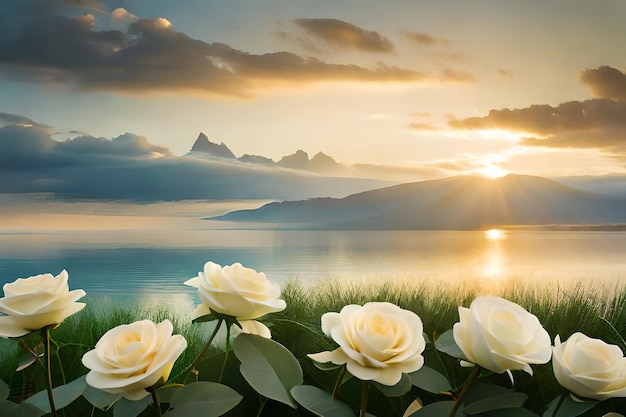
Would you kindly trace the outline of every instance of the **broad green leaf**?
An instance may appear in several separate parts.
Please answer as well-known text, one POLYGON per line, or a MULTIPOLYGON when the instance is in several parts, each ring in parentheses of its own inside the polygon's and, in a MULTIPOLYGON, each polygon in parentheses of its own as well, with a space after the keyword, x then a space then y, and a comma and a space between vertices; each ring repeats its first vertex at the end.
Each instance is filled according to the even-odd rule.
POLYGON ((387 386, 373 381, 372 384, 381 392, 387 397, 399 397, 405 394, 410 390, 412 386, 411 377, 407 374, 403 373, 400 380, 396 385, 392 386, 387 386))
POLYGON ((314 414, 319 417, 354 417, 355 415, 350 408, 344 403, 338 400, 332 398, 330 394, 316 387, 308 385, 299 385, 291 388, 291 393, 294 399, 303 407, 314 414))
POLYGON ((152 399, 150 394, 142 399, 135 401, 129 400, 125 398, 121 398, 117 401, 113 407, 113 417, 136 417, 152 403, 152 399))
POLYGON ((538 415, 524 408, 502 408, 497 410, 493 410, 478 414, 475 416, 484 417, 504 417, 502 416, 511 417, 539 417, 538 415))
POLYGON ((290 351, 280 344, 272 340, 260 336, 243 333, 237 336, 233 344, 233 351, 241 363, 240 368, 241 373, 249 384, 260 394, 266 397, 284 403, 296 409, 297 405, 290 395, 290 391, 294 386, 303 384, 303 372, 297 360, 290 351))
POLYGON ((594 406, 598 404, 598 401, 577 401, 572 398, 570 394, 564 394, 563 396, 559 396, 549 403, 548 408, 542 415, 545 417, 573 417, 578 416, 593 408, 594 406))
POLYGON ((116 403, 122 396, 121 394, 112 394, 95 388, 88 385, 84 391, 82 395, 89 403, 98 408, 102 410, 106 410, 116 403))
POLYGON ((494 410, 514 408, 522 406, 528 398, 528 394, 517 392, 510 392, 505 394, 491 397, 477 401, 465 406, 463 412, 469 415, 475 415, 494 410))
POLYGON ((455 341, 453 335, 453 330, 449 329, 440 336, 435 342, 435 346, 438 351, 445 353, 455 358, 463 360, 468 360, 463 353, 455 341))
POLYGON ((17 404, 7 400, 3 400, 5 401, 0 401, 0 417, 40 417, 47 413, 46 412, 32 405, 25 403, 17 404))
POLYGON ((514 392, 510 389, 498 385, 490 384, 479 384, 470 388, 466 394, 464 403, 467 405, 472 404, 479 401, 491 398, 500 396, 514 392))
MULTIPOLYGON (((454 407, 454 401, 442 401, 429 404, 414 413, 409 415, 408 417, 445 417, 449 416, 452 411, 454 407)), ((456 413, 457 417, 461 414, 456 413)))
POLYGON ((167 404, 171 403, 172 397, 184 386, 180 385, 167 385, 158 389, 158 394, 159 400, 162 404, 167 402, 167 404))
MULTIPOLYGON (((52 391, 55 407, 58 410, 62 409, 70 404, 79 397, 81 396, 87 387, 85 380, 86 376, 84 375, 69 383, 55 388, 52 391)), ((47 391, 43 390, 29 398, 25 402, 38 408, 50 414, 51 409, 48 397, 47 391)))
POLYGON ((219 417, 235 407, 244 398, 228 386, 212 382, 196 382, 187 385, 178 390, 172 398, 170 405, 170 410, 164 415, 168 417, 186 417, 200 415, 204 417, 219 417))
POLYGON ((0 401, 6 400, 8 398, 10 391, 10 389, 8 385, 2 380, 0 380, 0 401))
POLYGON ((424 366, 417 371, 416 371, 409 374, 413 385, 426 391, 436 394, 452 390, 449 382, 444 375, 427 366, 424 366))

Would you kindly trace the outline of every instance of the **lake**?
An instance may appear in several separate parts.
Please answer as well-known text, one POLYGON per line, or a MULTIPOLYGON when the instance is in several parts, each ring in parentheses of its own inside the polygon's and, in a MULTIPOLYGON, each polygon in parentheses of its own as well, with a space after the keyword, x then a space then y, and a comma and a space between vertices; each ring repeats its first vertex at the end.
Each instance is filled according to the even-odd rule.
POLYGON ((457 280, 481 278, 495 280, 516 276, 540 280, 557 280, 561 282, 618 283, 626 276, 626 232, 556 231, 341 231, 169 229, 165 230, 78 231, 35 233, 0 233, 0 284, 36 274, 49 272, 56 275, 64 268, 69 272, 70 289, 83 288, 92 297, 110 296, 117 300, 159 299, 178 305, 196 303, 195 289, 182 285, 185 280, 196 275, 208 260, 224 265, 239 262, 266 274, 270 280, 280 283, 295 277, 308 284, 324 279, 372 279, 457 280))

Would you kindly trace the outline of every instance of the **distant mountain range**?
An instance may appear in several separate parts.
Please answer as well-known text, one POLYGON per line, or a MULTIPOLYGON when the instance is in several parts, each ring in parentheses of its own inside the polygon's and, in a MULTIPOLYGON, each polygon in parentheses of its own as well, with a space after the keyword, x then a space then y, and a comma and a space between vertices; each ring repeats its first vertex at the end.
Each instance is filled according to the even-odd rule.
POLYGON ((460 176, 398 185, 355 194, 342 198, 318 198, 301 201, 290 201, 270 203, 258 209, 237 211, 209 219, 250 223, 273 224, 273 227, 345 230, 349 229, 362 230, 435 229, 468 230, 510 225, 574 225, 626 223, 626 194, 610 195, 574 188, 557 181, 539 177, 520 175, 509 175, 498 179, 490 179, 474 176, 460 176))
POLYGON ((245 164, 281 168, 312 173, 327 176, 353 178, 376 179, 393 183, 405 182, 419 178, 434 178, 443 176, 444 171, 435 168, 401 167, 367 164, 344 165, 330 156, 320 151, 310 158, 307 152, 299 150, 292 154, 283 156, 278 162, 265 156, 245 154, 239 157, 234 154, 225 143, 216 143, 211 141, 202 131, 186 156, 200 159, 219 160, 223 162, 240 162, 245 164))
POLYGON ((307 153, 302 150, 298 150, 293 154, 285 156, 277 162, 270 158, 263 156, 245 154, 238 159, 223 141, 219 144, 210 141, 206 135, 201 132, 194 143, 188 156, 205 157, 214 157, 241 161, 241 162, 271 166, 275 166, 292 169, 327 174, 334 174, 347 173, 349 168, 337 162, 331 157, 321 152, 317 153, 314 157, 310 159, 307 153))

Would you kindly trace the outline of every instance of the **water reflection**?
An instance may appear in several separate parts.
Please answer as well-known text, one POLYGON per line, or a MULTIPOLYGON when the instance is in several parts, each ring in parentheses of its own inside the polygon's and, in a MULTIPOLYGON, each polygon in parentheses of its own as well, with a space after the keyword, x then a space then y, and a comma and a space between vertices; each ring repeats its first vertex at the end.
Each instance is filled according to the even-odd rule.
POLYGON ((506 257, 502 246, 503 242, 507 237, 505 231, 500 229, 490 229, 485 231, 486 245, 484 255, 483 254, 484 260, 481 273, 482 277, 487 278, 500 278, 506 275, 505 270, 505 265, 506 257))

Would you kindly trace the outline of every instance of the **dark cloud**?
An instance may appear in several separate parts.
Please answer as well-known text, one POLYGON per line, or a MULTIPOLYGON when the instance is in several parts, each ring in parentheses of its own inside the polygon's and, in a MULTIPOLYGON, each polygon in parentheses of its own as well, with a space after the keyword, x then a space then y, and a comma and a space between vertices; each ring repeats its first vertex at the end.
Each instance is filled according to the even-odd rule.
POLYGON ((85 156, 90 155, 109 155, 123 157, 147 157, 171 155, 169 149, 162 147, 150 144, 146 138, 129 133, 125 134, 109 140, 105 138, 98 138, 90 136, 83 136, 61 142, 56 145, 55 150, 59 152, 78 154, 85 156))
MULTIPOLYGON (((208 43, 193 39, 175 30, 167 19, 133 19, 127 31, 113 30, 95 30, 96 24, 93 14, 71 17, 57 14, 59 1, 35 0, 0 0, 0 76, 25 82, 48 83, 61 83, 84 89, 141 93, 148 92, 186 91, 248 98, 254 96, 256 90, 277 83, 306 83, 322 81, 354 81, 367 82, 390 81, 418 82, 425 81, 460 81, 453 73, 429 76, 417 71, 381 64, 373 68, 347 64, 332 64, 286 52, 251 54, 220 43, 208 43)), ((350 44, 364 50, 387 52, 394 48, 389 41, 375 32, 368 32, 344 22, 327 19, 301 20, 299 24, 320 36, 335 37, 337 43, 346 46, 350 44)))
POLYGON ((602 66, 595 69, 584 69, 579 75, 580 80, 587 85, 596 97, 619 100, 626 100, 626 73, 609 66, 602 66))
POLYGON ((250 164, 226 163, 189 157, 170 156, 167 149, 150 144, 146 138, 128 133, 111 140, 84 136, 63 142, 52 139, 52 130, 36 124, 11 124, 0 128, 0 193, 50 193, 58 197, 72 199, 122 200, 142 202, 184 200, 257 199, 298 199, 327 196, 339 197, 368 189, 386 186, 387 182, 350 178, 334 178, 277 168, 257 167, 250 164))
POLYGON ((570 101, 554 107, 549 105, 533 105, 527 108, 515 109, 491 110, 487 116, 462 119, 453 119, 448 123, 455 129, 502 129, 526 133, 530 136, 519 143, 528 146, 538 146, 558 148, 592 148, 599 149, 620 160, 626 160, 626 101, 617 101, 605 99, 591 99, 583 101, 570 101))
POLYGON ((5 113, 0 112, 0 126, 7 124, 25 125, 26 124, 37 124, 30 119, 20 115, 5 113))
POLYGON ((343 49, 355 49, 368 52, 383 53, 389 53, 394 51, 394 45, 390 40, 374 31, 369 31, 347 22, 341 20, 325 18, 327 19, 295 19, 294 22, 306 30, 311 35, 335 47, 343 49))
POLYGON ((426 33, 420 32, 404 32, 404 36, 411 41, 417 43, 421 45, 428 45, 426 46, 435 45, 450 45, 450 43, 447 39, 433 37, 433 36, 426 33))

